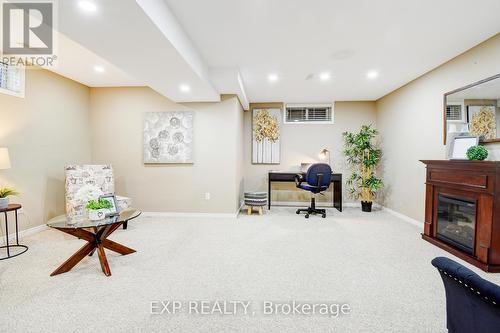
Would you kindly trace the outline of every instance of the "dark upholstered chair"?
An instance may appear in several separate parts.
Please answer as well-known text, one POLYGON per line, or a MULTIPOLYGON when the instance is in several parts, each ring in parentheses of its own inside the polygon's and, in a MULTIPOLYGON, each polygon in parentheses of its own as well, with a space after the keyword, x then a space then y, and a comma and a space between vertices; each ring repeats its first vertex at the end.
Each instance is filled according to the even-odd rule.
POLYGON ((447 328, 450 333, 468 333, 475 332, 480 333, 500 332, 500 286, 485 280, 469 269, 448 258, 442 257, 438 257, 432 260, 432 265, 437 268, 444 282, 446 298, 447 328))
POLYGON ((309 218, 309 214, 321 214, 324 219, 326 216, 326 209, 317 209, 315 205, 315 199, 314 195, 325 191, 329 188, 331 181, 332 172, 331 168, 328 164, 322 163, 312 164, 308 169, 304 179, 302 174, 296 175, 295 180, 297 188, 312 192, 311 202, 310 207, 303 209, 299 209, 295 212, 299 214, 302 212, 306 212, 305 218, 309 218))

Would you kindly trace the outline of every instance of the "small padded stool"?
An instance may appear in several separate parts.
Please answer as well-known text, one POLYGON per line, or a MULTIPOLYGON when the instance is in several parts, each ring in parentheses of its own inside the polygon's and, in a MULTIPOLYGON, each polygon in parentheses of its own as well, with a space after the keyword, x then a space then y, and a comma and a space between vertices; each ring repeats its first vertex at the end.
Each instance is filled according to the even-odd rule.
POLYGON ((263 207, 267 205, 267 192, 245 192, 244 195, 244 199, 248 215, 252 215, 253 207, 257 207, 258 209, 259 215, 263 215, 263 207))

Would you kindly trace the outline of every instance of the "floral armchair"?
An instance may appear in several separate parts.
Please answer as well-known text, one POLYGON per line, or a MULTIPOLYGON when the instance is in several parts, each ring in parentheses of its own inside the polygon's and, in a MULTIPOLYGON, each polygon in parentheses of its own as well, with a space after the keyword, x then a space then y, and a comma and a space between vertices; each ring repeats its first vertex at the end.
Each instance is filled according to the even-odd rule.
MULTIPOLYGON (((87 211, 85 207, 89 200, 96 199, 105 194, 115 194, 113 168, 109 165, 70 165, 65 168, 66 178, 66 214, 69 220, 75 220, 83 219, 87 217, 87 211)), ((119 211, 129 208, 131 205, 131 199, 126 197, 116 196, 117 207, 119 211)))

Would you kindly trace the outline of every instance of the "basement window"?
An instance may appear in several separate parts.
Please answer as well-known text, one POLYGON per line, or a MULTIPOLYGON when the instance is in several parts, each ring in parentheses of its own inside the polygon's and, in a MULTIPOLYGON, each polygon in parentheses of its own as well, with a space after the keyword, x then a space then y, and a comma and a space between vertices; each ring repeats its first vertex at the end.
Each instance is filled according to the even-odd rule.
POLYGON ((24 98, 25 90, 25 71, 24 67, 16 66, 11 66, 3 62, 0 62, 0 93, 2 93, 24 98))
POLYGON ((298 123, 302 124, 306 123, 313 124, 334 124, 333 109, 333 104, 287 104, 285 108, 284 121, 285 123, 290 124, 298 123))
POLYGON ((464 108, 463 104, 459 103, 449 103, 446 107, 446 120, 449 121, 464 122, 464 108))

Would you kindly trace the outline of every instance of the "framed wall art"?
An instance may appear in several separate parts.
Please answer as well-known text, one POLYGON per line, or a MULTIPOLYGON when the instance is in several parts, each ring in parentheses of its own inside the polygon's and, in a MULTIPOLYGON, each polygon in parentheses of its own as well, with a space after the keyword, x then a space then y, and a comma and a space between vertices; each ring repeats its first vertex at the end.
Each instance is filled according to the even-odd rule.
POLYGON ((145 164, 183 163, 193 163, 193 112, 187 111, 180 111, 176 112, 149 112, 144 114, 143 145, 143 160, 145 164))
POLYGON ((252 109, 252 164, 280 164, 280 149, 281 123, 281 109, 275 108, 271 108, 267 109, 252 109))

